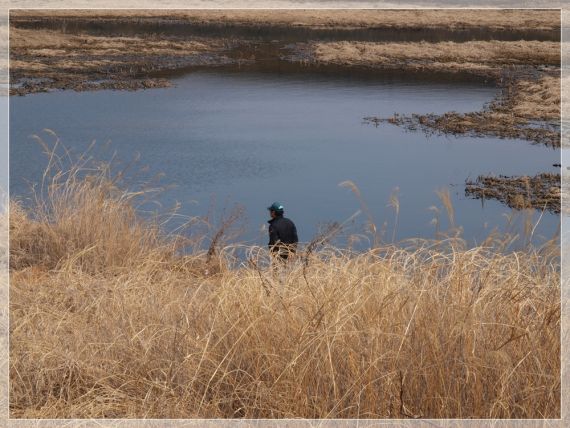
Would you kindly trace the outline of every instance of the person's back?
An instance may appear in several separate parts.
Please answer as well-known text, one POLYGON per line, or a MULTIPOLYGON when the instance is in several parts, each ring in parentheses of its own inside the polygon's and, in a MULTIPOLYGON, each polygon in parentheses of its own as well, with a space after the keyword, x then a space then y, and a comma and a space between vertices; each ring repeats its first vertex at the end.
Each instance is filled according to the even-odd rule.
POLYGON ((296 253, 296 246, 298 242, 298 237, 295 224, 289 219, 284 217, 283 214, 284 210, 282 205, 277 202, 268 207, 268 209, 272 218, 268 221, 269 225, 269 247, 271 251, 283 259, 287 259, 289 255, 296 253))

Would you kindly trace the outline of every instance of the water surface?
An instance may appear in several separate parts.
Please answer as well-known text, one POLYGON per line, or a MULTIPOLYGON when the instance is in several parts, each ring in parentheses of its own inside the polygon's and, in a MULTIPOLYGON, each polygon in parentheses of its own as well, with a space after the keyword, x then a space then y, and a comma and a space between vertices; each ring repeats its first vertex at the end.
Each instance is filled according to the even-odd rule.
MULTIPOLYGON (((452 196, 456 221, 464 230, 464 236, 472 243, 481 241, 493 227, 503 228, 510 209, 495 201, 480 202, 464 196, 464 180, 490 173, 513 175, 559 171, 551 165, 561 162, 559 151, 517 140, 432 136, 406 131, 390 125, 376 127, 362 123, 363 116, 420 113, 466 112, 478 110, 495 95, 496 87, 477 81, 430 79, 392 74, 327 74, 305 71, 292 73, 220 70, 194 72, 175 79, 175 87, 134 92, 117 91, 77 92, 66 91, 10 98, 11 194, 22 197, 29 193, 27 181, 38 182, 46 162, 37 145, 29 136, 47 128, 54 130, 66 145, 79 153, 94 139, 102 143, 109 141, 121 160, 128 161, 137 152, 141 154, 141 165, 149 165, 148 176, 163 171, 166 175, 162 182, 177 186, 158 195, 165 207, 181 201, 185 215, 203 215, 210 209, 211 198, 215 196, 217 210, 236 202, 245 206, 247 218, 243 239, 259 244, 266 243, 266 207, 276 199, 285 205, 287 214, 297 223, 301 241, 311 240, 321 222, 344 221, 361 207, 354 195, 338 184, 349 179, 357 185, 379 228, 386 221, 390 240, 394 226, 394 210, 387 205, 394 188, 399 188, 400 211, 395 239, 434 236, 432 205, 441 206, 434 191, 447 188, 452 196)), ((560 216, 544 213, 535 234, 550 237, 557 231, 560 216)), ((351 230, 357 232, 366 218, 360 216, 351 230)))

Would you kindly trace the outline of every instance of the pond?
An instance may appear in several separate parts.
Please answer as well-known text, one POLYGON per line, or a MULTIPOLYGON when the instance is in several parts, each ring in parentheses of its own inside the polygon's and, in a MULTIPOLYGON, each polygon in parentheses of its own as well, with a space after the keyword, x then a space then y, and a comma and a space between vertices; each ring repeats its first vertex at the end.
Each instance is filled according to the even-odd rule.
MULTIPOLYGON (((429 207, 442 205, 435 192, 440 189, 449 189, 455 213, 456 224, 463 228, 465 238, 472 244, 482 241, 494 227, 504 230, 511 209, 495 201, 482 201, 465 198, 464 181, 482 174, 518 175, 560 171, 552 165, 560 162, 560 151, 533 145, 525 141, 484 138, 432 136, 406 131, 388 124, 377 128, 362 122, 365 116, 390 116, 394 113, 442 113, 448 111, 468 112, 478 110, 495 95, 497 88, 481 81, 389 73, 325 73, 308 69, 294 72, 220 68, 187 73, 173 79, 174 87, 141 91, 53 92, 10 98, 10 189, 12 197, 26 198, 29 194, 29 182, 39 182, 47 160, 30 134, 42 134, 44 127, 54 130, 66 146, 77 152, 84 150, 94 139, 102 144, 96 152, 104 158, 114 151, 126 163, 140 153, 140 166, 148 165, 148 176, 164 172, 162 183, 176 186, 157 195, 164 208, 180 201, 184 215, 205 215, 214 204, 216 212, 237 202, 245 207, 244 231, 241 240, 263 246, 266 242, 267 206, 274 201, 283 202, 287 216, 296 221, 301 241, 309 241, 323 223, 344 221, 361 208, 353 192, 338 184, 349 179, 357 186, 378 228, 386 221, 389 241, 396 225, 395 240, 434 236, 433 211, 429 207), (397 187, 400 206, 397 227, 393 208, 388 206, 390 196, 397 187), (111 140, 110 150, 101 146, 111 140)), ((536 239, 551 238, 558 229, 560 216, 544 212, 535 233, 536 239)), ((361 232, 367 217, 363 214, 356 218, 348 231, 361 232)), ((538 220, 540 213, 534 212, 534 221, 538 220)))

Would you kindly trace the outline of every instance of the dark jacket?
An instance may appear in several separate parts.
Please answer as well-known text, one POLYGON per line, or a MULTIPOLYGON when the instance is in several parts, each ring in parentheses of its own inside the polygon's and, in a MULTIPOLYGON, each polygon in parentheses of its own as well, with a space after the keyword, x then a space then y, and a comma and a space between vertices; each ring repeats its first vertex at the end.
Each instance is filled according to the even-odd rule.
POLYGON ((298 239, 296 227, 291 220, 282 216, 279 216, 268 221, 269 225, 269 246, 272 251, 276 251, 283 252, 279 250, 290 248, 289 249, 294 252, 298 239), (284 244, 286 245, 279 245, 284 244))

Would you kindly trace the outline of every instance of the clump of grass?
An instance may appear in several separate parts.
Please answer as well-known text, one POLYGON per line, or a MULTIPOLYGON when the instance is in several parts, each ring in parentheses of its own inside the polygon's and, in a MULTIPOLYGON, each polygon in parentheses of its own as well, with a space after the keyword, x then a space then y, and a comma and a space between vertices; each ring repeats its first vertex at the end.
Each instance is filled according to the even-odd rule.
POLYGON ((47 270, 60 269, 70 264, 76 268, 93 272, 112 270, 116 267, 134 270, 141 259, 163 261, 172 256, 178 242, 164 240, 157 222, 143 221, 136 213, 137 198, 145 194, 145 190, 135 191, 122 190, 118 187, 124 171, 112 175, 110 163, 95 162, 88 156, 89 149, 75 161, 56 136, 55 143, 50 148, 44 141, 39 139, 49 160, 39 188, 35 192, 31 208, 27 213, 20 203, 15 202, 10 205, 10 223, 11 247, 10 268, 19 269, 31 266, 39 266, 47 270))
POLYGON ((270 258, 265 248, 249 247, 250 263, 232 269, 232 246, 218 247, 208 263, 216 263, 217 270, 204 269, 206 254, 182 255, 175 251, 177 237, 162 235, 155 222, 138 218, 129 193, 109 184, 105 168, 90 176, 65 175, 39 204, 27 209, 15 205, 11 219, 10 372, 10 412, 14 418, 295 418, 556 418, 560 416, 560 289, 559 258, 555 245, 510 252, 499 251, 491 241, 472 249, 457 237, 433 241, 417 241, 412 245, 380 244, 367 252, 355 253, 323 244, 302 255, 282 271, 269 270, 270 258))
POLYGON ((423 114, 401 115, 396 113, 390 118, 365 117, 362 121, 376 126, 387 123, 401 127, 408 131, 421 131, 428 136, 435 135, 446 135, 478 137, 493 137, 513 139, 521 139, 530 141, 534 144, 540 144, 553 148, 558 148, 561 144, 561 135, 559 130, 547 124, 539 126, 529 126, 528 119, 500 111, 494 111, 484 110, 484 111, 465 113, 449 112, 442 114, 423 114))
POLYGON ((556 213, 560 213, 561 209, 561 174, 545 173, 534 176, 514 176, 516 177, 486 175, 477 177, 476 181, 466 181, 466 185, 465 194, 470 197, 482 199, 496 199, 515 209, 524 209, 533 208, 550 211, 556 213))

